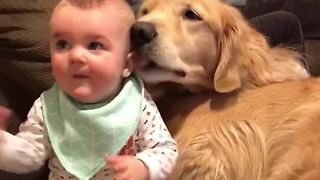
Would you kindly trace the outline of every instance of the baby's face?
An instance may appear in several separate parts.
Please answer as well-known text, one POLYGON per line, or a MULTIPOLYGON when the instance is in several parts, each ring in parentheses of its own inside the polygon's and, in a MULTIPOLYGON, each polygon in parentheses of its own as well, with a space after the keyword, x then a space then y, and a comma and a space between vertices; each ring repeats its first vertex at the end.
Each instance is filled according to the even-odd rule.
POLYGON ((123 77, 128 75, 132 71, 127 59, 129 44, 129 30, 119 18, 117 14, 117 10, 111 6, 105 6, 86 9, 81 9, 77 7, 65 4, 58 7, 54 10, 51 21, 51 57, 53 74, 59 86, 68 94, 79 101, 85 103, 95 103, 107 99, 111 99, 117 94, 123 77))

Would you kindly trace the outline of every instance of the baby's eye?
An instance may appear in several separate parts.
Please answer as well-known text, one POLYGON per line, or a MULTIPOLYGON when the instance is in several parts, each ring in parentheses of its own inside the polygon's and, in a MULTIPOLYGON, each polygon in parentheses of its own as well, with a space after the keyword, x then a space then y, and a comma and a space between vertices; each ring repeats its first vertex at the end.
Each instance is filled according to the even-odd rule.
POLYGON ((89 50, 100 50, 104 48, 102 44, 98 42, 91 42, 88 47, 89 50))
POLYGON ((70 46, 67 41, 63 40, 59 40, 58 42, 57 40, 56 47, 58 50, 66 50, 70 48, 70 46))

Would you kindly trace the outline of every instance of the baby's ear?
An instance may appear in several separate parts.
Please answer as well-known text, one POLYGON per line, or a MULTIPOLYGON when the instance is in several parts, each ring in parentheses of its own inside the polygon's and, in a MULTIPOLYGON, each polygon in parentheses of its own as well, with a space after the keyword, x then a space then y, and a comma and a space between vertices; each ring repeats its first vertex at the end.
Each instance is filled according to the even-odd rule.
POLYGON ((127 56, 125 60, 124 68, 123 71, 122 75, 123 77, 127 77, 130 76, 133 70, 133 66, 132 53, 130 52, 127 56))

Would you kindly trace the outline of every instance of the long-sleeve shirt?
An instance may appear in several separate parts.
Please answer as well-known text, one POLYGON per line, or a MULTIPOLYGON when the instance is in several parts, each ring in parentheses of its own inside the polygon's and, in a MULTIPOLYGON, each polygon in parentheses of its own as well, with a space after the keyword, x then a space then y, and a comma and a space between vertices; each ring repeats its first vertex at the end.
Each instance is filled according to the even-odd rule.
MULTIPOLYGON (((54 179, 77 179, 77 178, 65 170, 54 153, 49 140, 44 122, 42 108, 42 102, 41 98, 38 98, 29 112, 26 121, 21 124, 19 133, 15 136, 3 131, 3 140, 5 143, 0 146, 0 169, 15 173, 26 173, 38 169, 45 164, 46 160, 49 159, 49 168, 51 171, 49 175, 49 180, 54 179)), ((132 155, 143 161, 148 168, 151 180, 166 179, 173 168, 177 155, 177 147, 175 142, 168 131, 155 104, 148 93, 145 93, 145 97, 143 101, 143 109, 142 116, 134 133, 129 139, 127 143, 122 149, 119 154, 124 155, 132 155)), ((103 179, 113 179, 113 173, 110 167, 107 166, 100 170, 92 179, 102 180, 103 179)))

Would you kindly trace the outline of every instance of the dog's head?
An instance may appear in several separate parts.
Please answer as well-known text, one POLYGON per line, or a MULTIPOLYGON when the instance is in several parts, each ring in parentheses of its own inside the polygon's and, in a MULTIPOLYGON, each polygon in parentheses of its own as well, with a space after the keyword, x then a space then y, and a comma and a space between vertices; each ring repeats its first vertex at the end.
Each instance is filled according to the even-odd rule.
POLYGON ((132 46, 137 55, 135 61, 137 69, 137 73, 141 75, 145 82, 155 84, 162 82, 172 82, 180 84, 192 91, 204 89, 209 89, 221 92, 229 92, 241 88, 252 86, 257 86, 287 79, 295 79, 308 76, 306 72, 296 60, 296 54, 290 51, 279 49, 270 49, 264 37, 249 26, 240 13, 235 9, 217 0, 200 0, 196 1, 188 0, 143 0, 137 15, 137 21, 133 26, 131 30, 131 36, 132 46))

